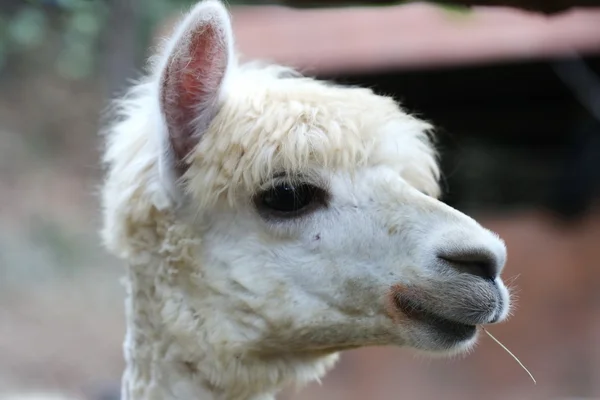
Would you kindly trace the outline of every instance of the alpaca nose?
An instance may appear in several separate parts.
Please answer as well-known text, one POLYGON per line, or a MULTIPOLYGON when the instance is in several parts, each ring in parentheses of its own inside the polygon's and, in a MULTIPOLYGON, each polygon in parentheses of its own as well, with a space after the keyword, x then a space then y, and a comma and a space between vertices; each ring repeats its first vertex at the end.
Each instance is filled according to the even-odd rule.
POLYGON ((490 251, 479 249, 462 249, 450 251, 437 256, 443 263, 460 272, 466 273, 480 277, 484 279, 493 281, 499 274, 501 266, 500 261, 496 255, 490 251))

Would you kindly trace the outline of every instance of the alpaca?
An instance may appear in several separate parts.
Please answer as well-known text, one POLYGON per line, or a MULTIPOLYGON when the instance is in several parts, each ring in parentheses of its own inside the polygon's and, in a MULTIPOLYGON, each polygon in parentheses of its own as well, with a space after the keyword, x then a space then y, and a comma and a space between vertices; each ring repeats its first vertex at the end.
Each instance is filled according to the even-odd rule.
POLYGON ((511 296, 500 276, 507 255, 503 240, 469 217, 440 201, 439 170, 432 125, 403 111, 395 101, 365 88, 342 86, 307 77, 283 66, 239 62, 235 52, 231 23, 227 9, 218 0, 204 0, 186 14, 149 63, 149 71, 117 104, 115 118, 106 128, 106 178, 102 187, 103 219, 102 238, 107 249, 126 263, 126 336, 124 342, 125 369, 122 382, 122 400, 163 399, 270 400, 286 385, 316 381, 335 365, 341 351, 368 346, 400 346, 433 354, 454 354, 470 350, 477 340, 479 325, 497 323, 508 317, 511 296))

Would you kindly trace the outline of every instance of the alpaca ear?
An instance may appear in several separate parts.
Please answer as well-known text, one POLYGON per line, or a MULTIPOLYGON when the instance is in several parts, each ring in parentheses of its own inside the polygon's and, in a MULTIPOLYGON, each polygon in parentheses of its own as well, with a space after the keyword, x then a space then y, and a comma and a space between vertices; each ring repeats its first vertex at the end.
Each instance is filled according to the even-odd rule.
POLYGON ((171 168, 179 175, 185 171, 184 159, 195 147, 218 110, 225 80, 233 61, 233 39, 230 19, 227 11, 221 3, 215 0, 207 0, 196 5, 180 25, 169 44, 168 56, 161 72, 160 81, 160 105, 168 131, 168 148, 166 153, 170 155, 171 168))

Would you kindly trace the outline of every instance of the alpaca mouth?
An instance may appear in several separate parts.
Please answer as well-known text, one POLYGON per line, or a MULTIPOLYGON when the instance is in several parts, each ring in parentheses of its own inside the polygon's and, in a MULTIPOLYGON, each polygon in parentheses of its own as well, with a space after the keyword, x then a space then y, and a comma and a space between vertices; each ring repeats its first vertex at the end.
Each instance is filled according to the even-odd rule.
POLYGON ((431 331, 444 336, 445 341, 453 342, 464 341, 469 339, 474 336, 477 330, 476 324, 469 324, 448 318, 435 313, 429 310, 421 303, 406 296, 398 295, 394 297, 396 307, 407 317, 412 320, 423 324, 429 327, 431 331))

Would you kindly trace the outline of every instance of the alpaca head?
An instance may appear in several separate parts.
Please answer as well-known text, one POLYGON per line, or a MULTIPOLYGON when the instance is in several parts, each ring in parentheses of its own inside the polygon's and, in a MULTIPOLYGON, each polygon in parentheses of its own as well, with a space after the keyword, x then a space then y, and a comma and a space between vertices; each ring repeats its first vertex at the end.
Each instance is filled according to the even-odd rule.
POLYGON ((438 200, 438 169, 427 123, 407 114, 391 99, 360 88, 342 87, 298 76, 285 68, 238 64, 233 49, 233 38, 228 14, 220 3, 209 1, 197 5, 180 24, 155 61, 153 75, 145 86, 144 99, 127 112, 140 114, 137 122, 124 120, 115 132, 106 157, 113 166, 105 194, 107 223, 104 237, 130 261, 142 241, 131 239, 136 226, 144 226, 146 238, 162 237, 163 242, 145 249, 168 264, 173 277, 159 313, 181 343, 188 343, 190 355, 196 343, 209 342, 240 359, 253 357, 263 359, 324 356, 340 350, 373 345, 399 345, 437 353, 451 353, 467 349, 475 340, 478 325, 503 321, 509 310, 509 294, 500 277, 506 256, 503 241, 473 220, 438 200), (143 220, 161 213, 172 215, 168 227, 156 228, 143 220), (128 131, 143 125, 148 130, 137 139, 128 131), (134 210, 143 203, 153 210, 144 214, 134 210), (127 227, 118 227, 117 219, 127 219, 127 227), (167 244, 169 234, 178 239, 167 244))

